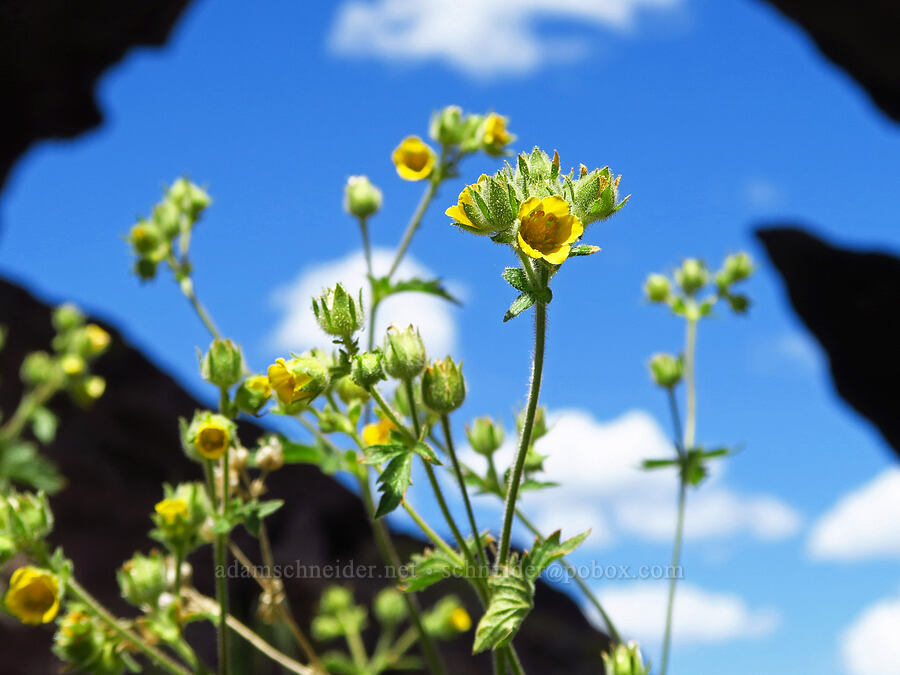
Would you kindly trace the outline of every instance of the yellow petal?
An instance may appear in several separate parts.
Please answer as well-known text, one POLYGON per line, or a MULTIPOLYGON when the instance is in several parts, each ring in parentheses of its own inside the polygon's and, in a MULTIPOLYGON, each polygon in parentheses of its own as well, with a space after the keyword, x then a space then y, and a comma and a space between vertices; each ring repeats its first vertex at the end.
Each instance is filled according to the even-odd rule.
POLYGON ((540 207, 542 199, 535 197, 530 197, 519 206, 518 217, 521 220, 527 217, 531 213, 540 207))
POLYGON ((563 263, 567 258, 572 247, 568 245, 564 245, 555 251, 542 256, 546 261, 552 264, 558 265, 563 263))
POLYGON ((563 198, 557 195, 553 195, 542 199, 541 202, 542 209, 546 214, 555 216, 560 219, 570 214, 570 208, 568 202, 563 198))
POLYGON ((519 246, 524 253, 530 257, 538 259, 543 257, 543 254, 539 251, 531 247, 524 239, 520 232, 517 236, 519 246))

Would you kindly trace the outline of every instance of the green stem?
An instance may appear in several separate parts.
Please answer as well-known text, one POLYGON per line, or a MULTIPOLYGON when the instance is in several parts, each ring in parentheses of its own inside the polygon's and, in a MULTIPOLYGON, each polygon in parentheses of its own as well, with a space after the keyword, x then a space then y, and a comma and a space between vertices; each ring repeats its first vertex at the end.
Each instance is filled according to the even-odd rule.
POLYGON ((362 216, 359 220, 362 242, 363 242, 364 254, 366 263, 367 275, 370 279, 373 275, 371 248, 370 240, 367 225, 367 218, 362 216))
POLYGON ((696 319, 688 319, 686 329, 686 339, 684 377, 686 385, 687 411, 683 442, 683 448, 686 453, 694 446, 696 421, 696 393, 695 370, 695 356, 697 325, 696 319))
MULTIPOLYGON (((559 562, 573 579, 591 604, 600 614, 614 643, 618 644, 622 642, 621 637, 614 625, 610 617, 590 588, 581 577, 573 566, 564 557, 559 559, 559 562)), ((516 515, 525 527, 541 540, 546 539, 537 528, 524 514, 521 510, 517 508, 516 515)))
POLYGON ((452 437, 452 433, 447 413, 441 416, 441 423, 446 442, 447 453, 451 460, 464 502, 467 515, 474 539, 475 550, 475 554, 479 568, 487 562, 482 559, 483 553, 479 532, 459 460, 456 453, 452 437))
POLYGON ((189 301, 198 316, 208 331, 214 339, 221 339, 221 335, 211 316, 198 299, 194 291, 192 277, 187 277, 180 282, 180 287, 183 293, 189 301))
POLYGON ((345 640, 349 649, 353 663, 357 671, 361 673, 365 671, 368 661, 368 659, 365 648, 358 630, 348 630, 345 625, 345 640))
MULTIPOLYGON (((227 610, 228 604, 225 556, 226 536, 222 534, 216 534, 214 540, 214 569, 216 601, 220 609, 217 631, 217 637, 219 668, 220 675, 225 675, 229 672, 228 661, 228 651, 227 610)), ((213 460, 207 460, 204 464, 207 487, 212 504, 216 505, 216 494, 213 464, 213 460)), ((227 492, 227 477, 223 476, 223 494, 227 492)))
POLYGON ((425 191, 411 219, 408 224, 402 239, 398 246, 395 256, 387 275, 388 279, 393 276, 400 264, 416 232, 427 209, 437 192, 437 189, 440 182, 440 178, 432 177, 429 181, 425 191))
POLYGON ((512 529, 518 492, 524 470, 524 466, 531 440, 531 434, 537 408, 541 383, 546 339, 546 321, 547 309, 545 303, 539 302, 535 304, 535 342, 532 373, 525 417, 518 450, 506 494, 505 510, 497 563, 498 569, 507 563, 510 551, 512 529))
MULTIPOLYGON (((384 561, 396 570, 401 563, 398 553, 383 522, 374 518, 375 506, 368 480, 364 477, 357 475, 361 494, 377 546, 384 561)), ((446 671, 433 640, 424 627, 421 609, 416 599, 412 594, 404 593, 403 597, 412 623, 416 630, 424 658, 432 675, 446 675, 446 671)))
POLYGON ((662 650, 660 675, 665 675, 667 671, 671 641, 672 624, 677 576, 676 571, 680 563, 687 485, 686 481, 683 477, 680 481, 678 501, 678 513, 672 559, 672 576, 670 580, 668 592, 665 629, 662 650))
POLYGON ((98 618, 127 643, 133 645, 159 667, 172 675, 190 675, 190 671, 174 661, 161 651, 145 642, 135 633, 121 625, 118 620, 103 607, 96 599, 73 578, 68 578, 67 587, 71 595, 86 605, 98 618))
POLYGON ((685 451, 682 446, 684 435, 682 428, 677 398, 673 386, 667 389, 670 411, 672 419, 674 445, 679 457, 684 457, 685 451))
POLYGON ((13 414, 0 429, 0 442, 6 443, 18 437, 35 410, 48 401, 59 390, 59 383, 54 380, 43 383, 30 392, 24 395, 13 414))

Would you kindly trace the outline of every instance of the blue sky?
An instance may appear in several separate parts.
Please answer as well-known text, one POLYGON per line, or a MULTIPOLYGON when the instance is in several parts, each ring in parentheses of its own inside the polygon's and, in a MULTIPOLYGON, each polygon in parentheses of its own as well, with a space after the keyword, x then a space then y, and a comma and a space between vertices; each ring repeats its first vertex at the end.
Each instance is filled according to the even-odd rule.
MULTIPOLYGON (((756 301, 749 318, 723 316, 700 327, 698 438, 706 444, 741 443, 745 449, 695 495, 684 562, 686 582, 671 673, 884 673, 900 671, 900 655, 885 637, 900 630, 899 528, 882 513, 900 509, 891 457, 880 437, 835 396, 822 357, 786 304, 782 287, 752 238, 751 227, 766 220, 797 220, 844 244, 900 249, 893 202, 900 137, 847 76, 825 63, 805 36, 763 3, 746 0, 627 0, 555 3, 479 2, 445 15, 441 4, 381 0, 364 4, 279 2, 255 13, 240 2, 194 2, 165 50, 137 50, 102 80, 99 95, 107 124, 74 142, 44 143, 20 163, 1 202, 0 270, 52 300, 73 300, 124 328, 126 335, 199 395, 208 395, 196 372, 195 345, 206 345, 206 335, 171 283, 138 284, 121 235, 159 198, 161 186, 182 173, 208 186, 215 201, 193 242, 197 289, 226 333, 243 343, 249 361, 261 366, 288 347, 309 347, 303 290, 350 268, 359 247, 355 225, 340 210, 346 176, 366 172, 385 192, 385 207, 370 225, 376 247, 395 246, 422 186, 399 181, 389 161, 390 150, 408 133, 425 134, 430 111, 453 102, 473 112, 495 110, 510 117, 517 149, 558 148, 563 165, 612 166, 632 200, 617 217, 589 228, 586 239, 604 252, 568 263, 555 280, 544 401, 558 421, 543 450, 553 452, 547 468, 571 479, 570 486, 532 501, 538 517, 564 525, 590 521, 595 531, 576 561, 639 565, 668 563, 669 545, 649 523, 668 517, 674 477, 637 478, 630 467, 668 432, 665 401, 649 382, 644 364, 652 352, 680 348, 681 324, 640 297, 643 278, 692 254, 716 264, 729 252, 748 248, 762 266, 746 288, 756 301)), ((456 425, 482 413, 503 416, 507 424, 526 392, 530 339, 529 321, 499 322, 514 293, 498 276, 510 253, 450 228, 442 212, 459 190, 447 184, 413 245, 414 269, 442 276, 467 299, 462 311, 427 303, 399 303, 384 311, 443 323, 431 342, 465 359, 470 393, 456 425)), ((659 589, 633 582, 595 580, 594 584, 655 656, 659 589)), ((469 181, 498 164, 480 155, 462 166, 469 181)), ((499 524, 497 507, 487 502, 478 509, 483 523, 499 524)), ((420 488, 415 499, 431 513, 427 492, 420 488)))

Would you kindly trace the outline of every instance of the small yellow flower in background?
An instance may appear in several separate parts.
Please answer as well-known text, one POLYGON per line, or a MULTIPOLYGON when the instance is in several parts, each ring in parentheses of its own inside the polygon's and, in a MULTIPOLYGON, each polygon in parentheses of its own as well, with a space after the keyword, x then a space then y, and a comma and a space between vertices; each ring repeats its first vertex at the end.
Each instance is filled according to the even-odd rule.
POLYGON ((224 423, 211 416, 211 417, 200 425, 197 431, 194 443, 196 449, 200 454, 208 459, 216 460, 223 456, 230 442, 231 429, 224 423))
POLYGON ((104 394, 106 386, 106 382, 104 378, 100 376, 90 376, 84 383, 83 389, 88 398, 92 400, 97 400, 104 394))
MULTIPOLYGON (((449 207, 445 211, 445 215, 453 218, 455 222, 463 225, 477 229, 477 226, 472 223, 465 211, 465 205, 474 206, 474 201, 469 191, 469 186, 464 186, 459 195, 457 205, 449 207)), ((477 181, 476 185, 487 179, 487 174, 482 174, 477 181)))
POLYGON ((59 610, 60 597, 59 584, 57 577, 48 571, 30 566, 18 568, 12 575, 4 601, 7 608, 25 624, 34 625, 50 622, 55 618, 59 610))
POLYGON ((246 379, 245 384, 247 388, 265 397, 271 396, 271 390, 268 378, 262 375, 256 375, 246 379))
POLYGON ((483 143, 490 148, 499 149, 508 144, 514 138, 508 132, 506 128, 506 118, 491 112, 485 120, 484 125, 483 143))
POLYGON ((541 199, 533 196, 521 204, 518 214, 520 225, 518 233, 518 244, 522 251, 532 258, 543 259, 552 264, 560 264, 567 259, 572 245, 583 233, 584 229, 580 220, 571 213, 568 202, 561 197, 555 195, 541 199))
POLYGON ((390 420, 385 418, 376 423, 365 425, 362 431, 362 437, 364 442, 367 446, 378 445, 384 445, 390 442, 390 431, 397 428, 390 420))
POLYGON ((453 627, 460 632, 467 632, 471 627, 472 623, 471 618, 465 608, 461 607, 458 607, 451 612, 450 621, 453 627))
POLYGON ((185 500, 177 498, 168 498, 159 502, 155 505, 154 509, 162 518, 166 524, 173 524, 180 519, 186 519, 188 516, 188 505, 185 500))
POLYGON ((281 402, 285 404, 289 404, 313 396, 312 392, 304 391, 303 388, 313 380, 312 376, 308 374, 298 373, 291 370, 290 366, 295 361, 287 362, 282 357, 268 367, 268 384, 275 392, 281 402))
POLYGON ((409 136, 404 139, 392 154, 392 160, 400 177, 409 181, 418 181, 426 178, 431 174, 435 164, 436 158, 434 151, 417 136, 409 136))
POLYGON ((68 612, 60 623, 60 630, 62 634, 69 638, 74 638, 83 634, 86 628, 90 627, 91 621, 91 616, 86 612, 79 609, 68 612))
POLYGON ((84 331, 93 354, 98 354, 105 350, 110 345, 110 334, 98 325, 93 323, 85 326, 84 331))
POLYGON ((66 354, 60 361, 60 366, 65 374, 71 376, 76 376, 83 373, 85 366, 84 359, 80 356, 73 354, 66 354))

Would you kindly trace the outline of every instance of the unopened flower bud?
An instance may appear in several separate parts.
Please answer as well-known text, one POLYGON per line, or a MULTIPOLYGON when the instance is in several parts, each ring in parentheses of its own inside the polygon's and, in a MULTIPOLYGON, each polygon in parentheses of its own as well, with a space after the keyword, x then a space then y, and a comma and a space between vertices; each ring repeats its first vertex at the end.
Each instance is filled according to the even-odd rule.
POLYGON ((355 383, 351 377, 348 375, 341 378, 334 387, 339 397, 345 404, 349 404, 355 401, 366 402, 369 396, 366 390, 355 383))
POLYGON ((373 606, 374 613, 379 622, 384 625, 396 625, 405 619, 407 615, 407 608, 402 593, 394 588, 386 588, 379 592, 374 601, 373 606))
POLYGON ((345 190, 344 208, 352 215, 360 219, 364 219, 374 214, 380 209, 382 202, 382 193, 376 186, 372 184, 367 176, 351 176, 346 183, 345 190))
POLYGON ((462 139, 463 127, 464 127, 461 108, 452 104, 433 114, 430 123, 429 134, 432 139, 443 145, 458 145, 462 139))
POLYGON ((54 327, 58 333, 63 333, 74 329, 84 324, 84 316, 74 304, 67 303, 57 307, 53 312, 52 321, 54 327))
POLYGON ((682 380, 683 370, 683 361, 681 357, 676 357, 670 354, 661 353, 653 356, 649 363, 649 367, 653 380, 658 385, 670 389, 677 385, 682 380))
POLYGON ((128 241, 132 246, 136 254, 141 257, 148 256, 156 252, 162 242, 163 238, 162 233, 156 223, 142 220, 132 227, 127 238, 128 241))
POLYGON ((652 302, 658 303, 665 302, 669 299, 671 291, 669 279, 663 275, 659 274, 651 274, 645 282, 644 289, 647 299, 652 302))
POLYGON ((255 478, 250 484, 249 488, 250 496, 255 499, 265 494, 267 490, 264 481, 259 478, 255 478))
POLYGON ((60 367, 65 374, 70 377, 77 377, 83 373, 86 365, 84 359, 80 355, 72 354, 64 354, 60 360, 60 367))
POLYGON ((485 456, 490 456, 499 449, 503 442, 504 438, 504 431, 502 426, 495 424, 491 418, 487 417, 479 417, 474 420, 470 426, 466 426, 465 431, 471 447, 476 452, 485 456))
POLYGON ((256 463, 262 471, 271 472, 280 469, 284 464, 284 457, 282 443, 274 436, 256 452, 256 463))
POLYGON ((55 377, 59 377, 57 368, 55 363, 50 355, 42 351, 29 353, 23 360, 20 369, 20 374, 22 379, 26 384, 35 385, 46 383, 55 377))
POLYGON ((739 252, 739 253, 728 256, 724 262, 723 269, 724 276, 727 280, 728 284, 733 283, 747 279, 753 273, 753 266, 751 258, 747 253, 739 252))
POLYGON ((471 617, 455 596, 451 595, 443 597, 424 617, 424 625, 427 633, 439 639, 449 640, 470 629, 472 625, 471 617))
POLYGON ((84 326, 84 332, 90 356, 94 357, 104 352, 108 347, 111 339, 109 333, 97 324, 92 323, 84 326))
POLYGON ((229 457, 229 466, 239 472, 244 469, 245 469, 249 461, 250 455, 249 451, 244 446, 237 446, 232 452, 229 457))
POLYGON ((695 293, 707 284, 709 275, 703 262, 697 259, 690 258, 683 261, 681 268, 675 272, 676 281, 686 293, 690 295, 695 293))
POLYGON ((145 258, 140 258, 135 262, 134 269, 135 274, 143 281, 148 281, 154 279, 156 275, 158 266, 158 261, 145 258))
POLYGON ((320 612, 328 614, 335 614, 343 610, 347 609, 353 605, 353 596, 350 590, 341 586, 329 586, 322 594, 320 598, 320 612))
POLYGON ((333 288, 327 289, 321 297, 312 301, 312 308, 316 319, 323 331, 330 335, 347 338, 361 329, 364 321, 361 293, 356 300, 339 283, 333 288))
POLYGON ((404 381, 411 380, 424 371, 426 357, 424 344, 418 331, 411 325, 406 329, 401 331, 392 325, 387 330, 387 335, 383 346, 384 362, 384 370, 390 376, 404 381))
POLYGON ((443 361, 435 361, 422 372, 422 399, 426 406, 431 410, 439 414, 445 414, 460 408, 465 398, 466 393, 465 382, 461 370, 461 364, 455 364, 448 355, 443 361))
POLYGON ((639 646, 634 642, 630 642, 626 644, 617 644, 613 649, 611 654, 605 653, 602 656, 605 667, 605 675, 649 675, 650 670, 649 667, 644 665, 639 646))
POLYGON ((240 347, 236 345, 229 339, 214 339, 201 362, 201 376, 207 381, 221 388, 229 388, 240 381, 243 373, 243 359, 240 347))
POLYGON ((166 571, 164 558, 160 552, 154 551, 148 557, 138 553, 122 565, 117 574, 117 578, 122 597, 131 604, 137 607, 147 606, 155 607, 161 595, 167 588, 166 571))
POLYGON ((383 367, 383 359, 381 351, 373 351, 371 352, 363 352, 356 355, 352 361, 350 379, 357 385, 365 389, 375 385, 382 380, 386 379, 383 367))
POLYGON ((268 378, 263 375, 255 375, 245 379, 238 388, 235 397, 235 402, 239 410, 246 413, 254 415, 258 413, 268 401, 271 396, 271 389, 268 378))

